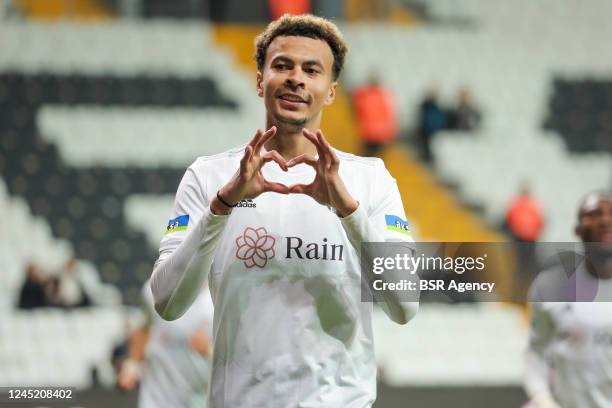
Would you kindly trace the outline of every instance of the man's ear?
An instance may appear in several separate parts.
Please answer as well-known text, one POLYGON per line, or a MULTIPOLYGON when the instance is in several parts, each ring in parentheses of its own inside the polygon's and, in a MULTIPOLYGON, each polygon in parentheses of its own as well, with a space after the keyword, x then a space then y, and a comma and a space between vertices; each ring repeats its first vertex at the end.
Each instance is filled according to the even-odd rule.
POLYGON ((324 105, 331 105, 335 99, 336 94, 336 90, 338 83, 337 81, 333 81, 330 86, 329 92, 327 97, 324 103, 326 104, 324 105))
POLYGON ((263 74, 259 71, 257 71, 256 76, 256 84, 257 94, 259 97, 263 97, 264 96, 263 85, 263 74))

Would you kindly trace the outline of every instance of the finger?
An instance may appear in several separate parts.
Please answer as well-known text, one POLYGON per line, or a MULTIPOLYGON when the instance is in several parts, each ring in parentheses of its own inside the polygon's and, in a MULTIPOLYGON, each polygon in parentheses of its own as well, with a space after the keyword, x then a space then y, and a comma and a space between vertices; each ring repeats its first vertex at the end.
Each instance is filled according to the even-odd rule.
POLYGON ((313 183, 309 183, 311 184, 297 184, 289 186, 289 192, 291 193, 302 194, 311 195, 313 187, 313 183))
POLYGON ((331 146, 327 140, 325 138, 321 129, 318 129, 316 132, 316 136, 319 142, 323 147, 326 150, 332 151, 330 150, 332 150, 331 146))
POLYGON ((325 138, 322 131, 319 129, 316 134, 320 142, 324 147, 325 154, 327 159, 330 164, 339 164, 339 160, 336 155, 333 149, 329 143, 325 138))
POLYGON ((263 134, 264 133, 262 129, 258 129, 256 132, 255 136, 253 138, 249 143, 250 146, 255 147, 257 143, 261 138, 263 134))
POLYGON ((274 126, 273 126, 265 132, 262 136, 257 143, 255 147, 255 152, 259 153, 259 152, 264 145, 274 136, 277 130, 278 129, 274 126))
POLYGON ((323 158, 323 148, 320 143, 316 135, 309 130, 305 128, 302 131, 305 137, 315 145, 319 158, 323 158))
POLYGON ((327 155, 331 152, 331 147, 327 141, 324 137, 322 132, 320 129, 316 131, 315 135, 325 154, 327 155))
POLYGON ((329 153, 329 151, 321 134, 320 134, 318 130, 315 136, 317 140, 321 146, 320 160, 323 162, 326 169, 331 165, 331 159, 329 153))
POLYGON ((240 161, 240 169, 243 174, 246 170, 246 166, 252 155, 253 149, 251 145, 250 144, 246 146, 243 157, 240 161))
POLYGON ((274 182, 270 182, 266 180, 265 179, 263 185, 264 189, 264 192, 274 192, 282 194, 287 194, 290 192, 289 187, 283 184, 274 182))
POLYGON ((262 164, 271 161, 275 161, 284 171, 288 171, 288 166, 286 162, 282 156, 281 156, 277 151, 273 150, 266 153, 266 154, 262 156, 263 159, 262 164))
POLYGON ((288 167, 292 167, 301 163, 305 163, 313 167, 315 167, 317 162, 317 160, 313 157, 307 154, 302 154, 290 160, 287 164, 288 167))
POLYGON ((315 133, 312 132, 308 129, 303 127, 302 132, 307 139, 312 142, 315 146, 319 146, 320 143, 317 138, 315 133))

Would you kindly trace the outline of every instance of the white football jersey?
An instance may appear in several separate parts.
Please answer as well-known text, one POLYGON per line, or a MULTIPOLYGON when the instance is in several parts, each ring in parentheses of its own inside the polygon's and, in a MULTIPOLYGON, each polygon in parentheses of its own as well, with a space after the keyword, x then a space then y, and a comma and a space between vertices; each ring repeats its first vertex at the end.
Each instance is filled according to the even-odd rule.
MULTIPOLYGON (((372 304, 361 301, 359 254, 349 240, 344 224, 353 214, 341 220, 331 209, 316 202, 307 195, 265 193, 252 200, 243 200, 227 219, 214 252, 214 259, 208 276, 215 309, 214 324, 214 351, 210 393, 210 407, 370 407, 376 396, 376 372, 371 320, 372 304)), ((244 150, 243 146, 221 154, 197 159, 188 169, 181 182, 167 231, 161 243, 158 264, 175 250, 194 228, 203 230, 201 247, 208 246, 207 231, 216 229, 198 224, 204 216, 213 220, 208 207, 218 190, 230 180, 237 170, 244 150)), ((339 173, 349 192, 360 204, 358 211, 380 241, 412 241, 397 185, 380 159, 359 157, 337 151, 341 163, 339 173)), ((285 172, 273 161, 262 167, 262 174, 269 180, 285 184, 310 183, 316 173, 309 165, 301 164, 285 172)), ((162 287, 170 281, 180 280, 163 270, 154 276, 153 287, 159 292, 169 292, 162 287)))
POLYGON ((165 408, 169 407, 186 408, 206 408, 207 390, 209 382, 210 361, 191 347, 191 340, 196 331, 203 329, 207 336, 212 339, 213 307, 208 289, 203 290, 185 314, 180 318, 174 321, 166 321, 156 314, 153 308, 153 299, 148 281, 143 288, 143 299, 150 315, 150 335, 146 350, 139 393, 139 408, 165 408))
MULTIPOLYGON (((564 408, 597 408, 612 407, 612 306, 610 294, 612 290, 612 280, 595 279, 581 263, 574 275, 569 279, 562 268, 556 268, 541 273, 535 281, 531 291, 532 299, 548 300, 545 294, 558 293, 557 288, 570 281, 577 295, 594 299, 594 302, 544 302, 532 303, 532 312, 529 349, 541 358, 545 365, 544 375, 552 396, 564 408)), ((537 378, 531 382, 539 382, 537 378)), ((531 384, 527 383, 528 391, 531 384)))

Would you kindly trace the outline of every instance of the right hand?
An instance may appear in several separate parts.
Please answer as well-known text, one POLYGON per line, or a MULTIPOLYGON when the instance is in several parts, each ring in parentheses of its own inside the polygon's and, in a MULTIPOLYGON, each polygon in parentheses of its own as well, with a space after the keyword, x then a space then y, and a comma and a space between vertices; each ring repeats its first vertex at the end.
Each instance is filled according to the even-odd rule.
POLYGON ((540 398, 536 398, 532 401, 535 408, 562 408, 555 400, 550 397, 542 397, 540 398))
POLYGON ((288 170, 287 163, 277 151, 273 150, 269 151, 262 155, 261 150, 265 143, 275 135, 277 128, 273 126, 265 132, 259 129, 254 137, 245 149, 243 157, 240 162, 240 168, 232 178, 219 192, 224 201, 232 204, 237 203, 243 199, 251 199, 256 197, 265 192, 274 192, 284 194, 289 194, 289 187, 279 183, 269 181, 265 179, 261 171, 264 164, 270 161, 275 161, 284 171, 288 170))
POLYGON ((140 378, 140 369, 138 364, 127 360, 122 366, 117 379, 117 384, 120 389, 124 391, 131 391, 134 389, 140 378))

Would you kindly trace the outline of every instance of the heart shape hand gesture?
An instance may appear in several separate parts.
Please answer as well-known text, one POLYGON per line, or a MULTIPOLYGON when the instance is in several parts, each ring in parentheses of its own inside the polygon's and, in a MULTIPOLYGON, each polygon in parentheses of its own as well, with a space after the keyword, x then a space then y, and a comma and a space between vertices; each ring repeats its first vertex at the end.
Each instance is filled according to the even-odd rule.
POLYGON ((307 154, 303 154, 292 159, 287 163, 288 167, 294 166, 300 163, 304 163, 310 165, 315 170, 316 174, 314 180, 308 184, 297 184, 289 187, 290 193, 306 194, 321 204, 335 209, 339 216, 343 217, 351 213, 358 207, 359 203, 355 200, 351 196, 338 173, 339 169, 340 161, 330 145, 324 137, 322 131, 318 129, 315 134, 304 127, 303 132, 304 136, 314 144, 317 150, 318 158, 315 158, 307 154))
POLYGON ((246 198, 254 198, 265 192, 274 192, 282 194, 296 193, 308 195, 321 204, 335 209, 338 215, 342 217, 352 213, 360 204, 350 196, 338 173, 340 161, 319 129, 315 134, 306 129, 302 129, 304 136, 315 145, 318 153, 318 159, 306 154, 296 157, 288 162, 275 150, 269 151, 262 155, 261 150, 266 143, 276 134, 276 127, 272 127, 265 132, 258 130, 255 136, 246 147, 240 163, 240 167, 233 177, 219 192, 223 202, 215 198, 211 204, 211 210, 216 214, 228 214, 231 210, 226 204, 232 205, 246 198), (290 186, 266 180, 261 171, 263 165, 270 161, 274 161, 285 171, 298 164, 304 163, 313 167, 316 173, 314 180, 308 184, 298 184, 290 186))

